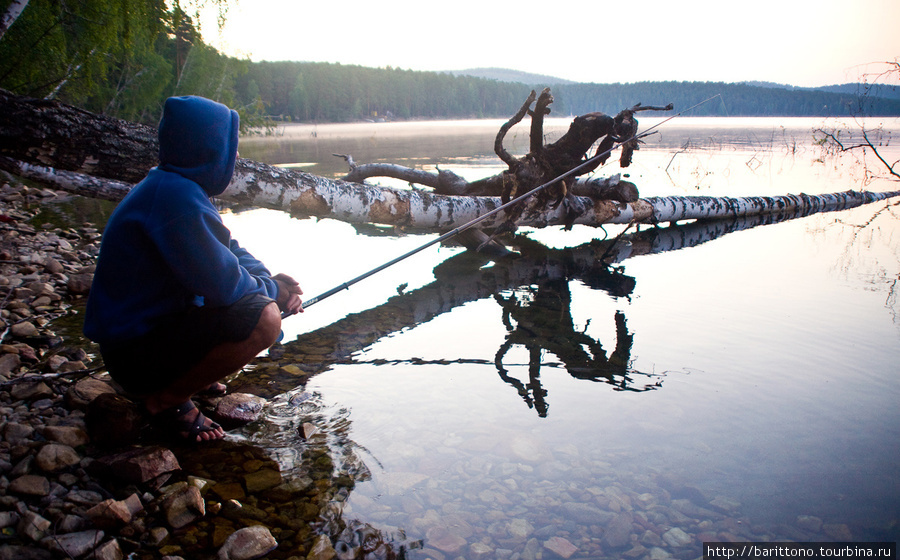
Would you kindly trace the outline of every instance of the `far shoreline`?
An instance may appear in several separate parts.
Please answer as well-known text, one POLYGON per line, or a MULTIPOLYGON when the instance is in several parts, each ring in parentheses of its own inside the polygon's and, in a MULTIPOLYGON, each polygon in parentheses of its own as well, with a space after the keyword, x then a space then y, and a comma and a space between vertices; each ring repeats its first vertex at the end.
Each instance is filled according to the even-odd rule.
MULTIPOLYGON (((375 122, 367 121, 315 123, 301 122, 277 122, 271 127, 256 127, 240 136, 240 142, 261 142, 330 137, 361 137, 384 133, 403 136, 415 136, 439 126, 444 134, 460 135, 486 132, 494 135, 508 119, 498 118, 471 118, 473 119, 397 120, 375 122)), ((725 121, 732 120, 735 128, 769 129, 783 127, 787 129, 808 129, 825 125, 830 122, 843 122, 854 123, 857 119, 845 117, 792 116, 788 117, 770 116, 677 116, 666 124, 667 129, 681 129, 702 128, 706 126, 721 126, 725 121)), ((575 117, 571 116, 561 117, 545 118, 545 130, 564 132, 575 117)), ((866 122, 877 123, 889 130, 900 130, 900 116, 894 117, 867 117, 866 122)), ((644 116, 638 119, 643 130, 673 116, 661 113, 660 115, 644 116)), ((513 128, 517 129, 530 127, 530 119, 525 119, 513 128)))

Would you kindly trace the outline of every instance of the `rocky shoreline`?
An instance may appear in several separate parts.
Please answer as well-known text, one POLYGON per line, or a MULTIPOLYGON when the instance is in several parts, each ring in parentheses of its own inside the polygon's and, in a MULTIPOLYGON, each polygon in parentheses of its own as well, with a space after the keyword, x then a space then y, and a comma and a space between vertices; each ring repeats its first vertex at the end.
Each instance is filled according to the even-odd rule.
MULTIPOLYGON (((88 293, 101 234, 92 224, 69 228, 34 226, 35 209, 57 196, 54 192, 3 181, 0 190, 0 437, 0 559, 90 558, 100 560, 151 558, 211 558, 245 560, 265 556, 282 544, 275 558, 328 558, 335 554, 329 539, 315 541, 309 525, 320 516, 318 504, 328 500, 331 484, 308 477, 287 486, 274 462, 253 446, 224 442, 213 445, 178 448, 142 439, 147 423, 136 404, 118 393, 115 384, 93 363, 92 348, 75 345, 54 332, 54 322, 76 314, 79 301, 88 293), (267 494, 306 509, 304 515, 277 512, 277 507, 260 502, 257 496, 267 494)), ((262 406, 247 394, 205 403, 217 410, 231 402, 233 420, 244 421, 262 406)))

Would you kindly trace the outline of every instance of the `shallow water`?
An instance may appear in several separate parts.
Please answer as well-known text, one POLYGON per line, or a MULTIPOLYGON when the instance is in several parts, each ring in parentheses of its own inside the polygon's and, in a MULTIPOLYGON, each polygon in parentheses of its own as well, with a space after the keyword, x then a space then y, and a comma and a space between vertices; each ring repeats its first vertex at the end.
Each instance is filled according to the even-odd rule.
MULTIPOLYGON (((900 311, 896 293, 900 270, 900 213, 895 201, 764 225, 732 224, 733 233, 686 223, 661 232, 641 231, 617 245, 618 263, 609 271, 591 265, 594 238, 611 240, 622 228, 526 231, 527 240, 538 242, 516 266, 480 261, 452 246, 429 249, 285 321, 285 353, 244 374, 239 382, 267 388, 273 398, 269 420, 231 436, 263 446, 289 473, 311 445, 295 428, 313 419, 337 456, 352 449, 354 467, 367 473, 334 504, 345 520, 358 520, 416 543, 407 555, 414 558, 551 558, 571 553, 572 557, 697 558, 708 540, 900 541, 900 311)), ((601 174, 626 172, 644 195, 709 194, 730 196, 896 189, 897 182, 865 180, 865 168, 850 158, 824 158, 811 141, 815 119, 675 119, 650 138, 627 171, 608 165, 601 174)), ((352 154, 357 162, 380 161, 451 169, 471 179, 502 168, 490 151, 498 122, 291 126, 280 137, 242 140, 241 156, 337 177, 347 166, 331 153, 352 154)), ((274 269, 294 275, 310 297, 430 240, 429 236, 368 236, 334 220, 295 220, 274 211, 256 210, 224 216, 235 237, 274 269)), ((559 135, 568 123, 555 120, 547 136, 559 135)), ((898 147, 888 143, 883 150, 897 160, 898 147)), ((525 131, 510 136, 525 145, 525 131)), ((900 122, 885 123, 896 135, 900 122)))

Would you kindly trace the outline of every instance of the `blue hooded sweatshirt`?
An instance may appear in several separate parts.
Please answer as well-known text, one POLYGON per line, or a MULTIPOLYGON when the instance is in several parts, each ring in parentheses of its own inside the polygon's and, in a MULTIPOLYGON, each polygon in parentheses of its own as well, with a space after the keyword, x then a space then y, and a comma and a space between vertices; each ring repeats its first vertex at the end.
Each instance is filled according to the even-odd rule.
POLYGON ((166 315, 182 312, 195 305, 226 306, 249 294, 262 294, 276 299, 278 288, 266 267, 234 241, 209 197, 223 193, 232 178, 237 153, 239 115, 224 105, 199 97, 188 96, 168 98, 159 127, 159 164, 117 206, 106 226, 86 311, 84 330, 86 336, 101 344, 123 342, 146 334, 166 315))

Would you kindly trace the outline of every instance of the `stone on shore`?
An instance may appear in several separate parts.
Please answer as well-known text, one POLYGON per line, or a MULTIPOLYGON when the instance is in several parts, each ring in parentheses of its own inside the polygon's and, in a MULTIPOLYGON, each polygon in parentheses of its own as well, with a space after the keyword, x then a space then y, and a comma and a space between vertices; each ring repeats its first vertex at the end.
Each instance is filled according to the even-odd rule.
POLYGON ((86 432, 82 428, 75 426, 46 426, 43 430, 42 434, 46 440, 69 446, 75 448, 85 445, 89 442, 89 438, 86 432))
POLYGON ((277 547, 278 543, 267 528, 258 525, 240 529, 230 535, 218 552, 218 560, 252 560, 263 557, 277 547))
POLYGON ((48 479, 42 476, 26 474, 11 481, 8 488, 9 492, 16 494, 27 496, 33 496, 40 497, 49 495, 50 491, 50 483, 48 479))
POLYGON ((121 500, 107 499, 87 510, 86 515, 98 529, 115 529, 123 527, 132 522, 135 513, 143 509, 138 498, 137 507, 131 506, 127 500, 121 500))
POLYGON ((57 443, 49 443, 41 447, 35 458, 35 465, 42 471, 49 473, 55 473, 66 469, 80 463, 81 458, 75 450, 69 446, 57 443))
POLYGON ((215 421, 221 424, 227 429, 249 423, 258 420, 263 411, 266 400, 260 397, 251 394, 239 393, 234 393, 223 396, 219 399, 211 416, 215 421))
POLYGON ((159 488, 173 473, 181 468, 176 457, 169 449, 158 446, 152 446, 132 449, 128 451, 103 457, 95 461, 102 473, 130 483, 145 484, 159 488))
POLYGON ((105 393, 116 394, 115 388, 108 382, 92 377, 87 377, 77 382, 67 391, 66 396, 69 406, 77 410, 85 409, 90 403, 100 395, 105 393))
POLYGON ((69 276, 67 283, 67 289, 71 294, 78 295, 86 295, 90 292, 90 288, 93 280, 93 273, 80 273, 69 276))
POLYGON ((10 392, 12 397, 16 400, 34 401, 51 397, 53 393, 52 389, 45 383, 37 379, 34 381, 26 381, 16 384, 10 392))
POLYGON ((13 337, 20 338, 29 338, 36 337, 40 334, 37 328, 31 321, 26 321, 24 322, 15 324, 10 327, 10 333, 13 337))
POLYGON ((17 353, 7 353, 0 356, 0 376, 8 377, 10 373, 18 368, 22 364, 21 359, 17 353))
POLYGON ((123 560, 125 556, 119 543, 118 540, 113 539, 104 543, 95 549, 92 555, 92 560, 123 560))
POLYGON ((333 560, 337 555, 329 538, 327 535, 319 535, 316 539, 310 551, 307 556, 307 560, 333 560))
POLYGON ((206 514, 205 503, 198 489, 194 486, 184 485, 164 496, 161 504, 167 523, 174 529, 179 529, 201 518, 206 514))
POLYGON ((148 422, 139 405, 126 397, 113 393, 104 392, 99 393, 87 406, 85 418, 86 425, 91 438, 97 444, 107 446, 123 445, 137 441, 148 422))
POLYGON ((26 511, 22 516, 18 524, 17 532, 22 535, 33 541, 38 541, 43 538, 52 525, 50 521, 35 512, 26 511))
POLYGON ((78 558, 88 553, 98 546, 102 541, 104 537, 104 532, 99 530, 89 530, 80 532, 49 536, 42 540, 41 544, 51 550, 65 555, 70 558, 78 558))

